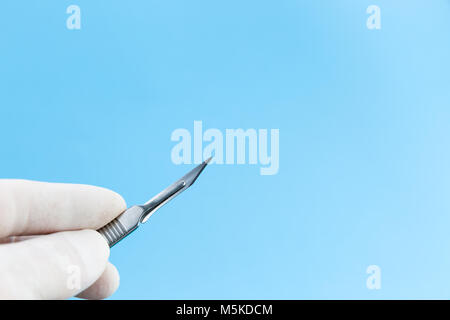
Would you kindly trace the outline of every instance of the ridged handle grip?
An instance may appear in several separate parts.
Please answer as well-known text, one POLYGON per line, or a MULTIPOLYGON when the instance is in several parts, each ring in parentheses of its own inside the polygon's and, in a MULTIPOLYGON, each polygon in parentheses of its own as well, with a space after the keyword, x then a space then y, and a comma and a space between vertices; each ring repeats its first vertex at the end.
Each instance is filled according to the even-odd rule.
POLYGON ((110 247, 111 247, 118 242, 124 238, 128 233, 124 226, 123 226, 119 220, 115 219, 100 229, 98 231, 107 241, 110 247))
POLYGON ((106 240, 111 248, 114 245, 136 229, 140 223, 141 217, 144 211, 144 209, 140 206, 134 206, 129 208, 109 223, 103 227, 97 230, 106 240))

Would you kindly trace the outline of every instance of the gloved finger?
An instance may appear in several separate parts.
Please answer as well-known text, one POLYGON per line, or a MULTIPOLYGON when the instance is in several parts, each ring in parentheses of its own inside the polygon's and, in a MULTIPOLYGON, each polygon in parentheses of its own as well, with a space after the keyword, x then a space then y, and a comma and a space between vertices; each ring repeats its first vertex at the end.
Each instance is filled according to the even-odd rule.
MULTIPOLYGON (((76 296, 79 298, 93 300, 105 299, 110 296, 118 289, 120 282, 120 278, 119 273, 117 269, 114 265, 109 262, 107 262, 106 268, 101 276, 89 287, 76 296)), ((0 244, 13 243, 31 239, 40 236, 11 236, 11 237, 0 239, 0 244)))
POLYGON ((85 185, 50 183, 21 180, 0 180, 0 238, 16 235, 27 235, 46 234, 60 231, 86 229, 98 229, 112 220, 127 208, 122 197, 114 192, 103 188, 85 185))
POLYGON ((108 262, 106 267, 102 275, 89 287, 76 296, 85 299, 89 299, 93 300, 104 299, 112 295, 116 291, 119 286, 120 280, 119 274, 115 266, 109 262, 108 262))
POLYGON ((79 231, 62 232, 49 235, 45 235, 16 243, 4 244, 0 246, 0 298, 9 299, 64 299, 75 295, 89 287, 101 276, 105 269, 109 255, 109 247, 104 239, 98 232, 91 230, 81 230, 79 231))

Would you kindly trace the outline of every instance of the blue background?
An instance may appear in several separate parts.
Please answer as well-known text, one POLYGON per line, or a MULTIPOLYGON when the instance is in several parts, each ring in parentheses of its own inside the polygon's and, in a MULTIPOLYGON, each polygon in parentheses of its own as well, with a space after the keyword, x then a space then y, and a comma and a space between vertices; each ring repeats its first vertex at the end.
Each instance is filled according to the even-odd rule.
POLYGON ((450 298, 450 153, 449 149, 450 65, 450 1, 327 0, 313 1, 290 0, 94 1, 31 1, 3 0, 0 5, 0 135, 1 177, 92 184, 117 190, 130 205, 144 202, 194 166, 172 164, 170 157, 172 131, 178 128, 193 130, 193 120, 202 120, 204 129, 213 128, 280 128, 280 170, 276 176, 261 176, 257 165, 217 165, 209 167, 191 189, 159 211, 150 221, 111 251, 111 260, 121 272, 121 285, 114 298, 178 299, 251 298, 450 298), (82 30, 66 29, 66 9, 71 3, 81 6, 82 30), (374 263, 382 268, 381 290, 366 289, 366 268, 374 263), (366 8, 373 3, 381 7, 382 30, 368 30, 366 8))

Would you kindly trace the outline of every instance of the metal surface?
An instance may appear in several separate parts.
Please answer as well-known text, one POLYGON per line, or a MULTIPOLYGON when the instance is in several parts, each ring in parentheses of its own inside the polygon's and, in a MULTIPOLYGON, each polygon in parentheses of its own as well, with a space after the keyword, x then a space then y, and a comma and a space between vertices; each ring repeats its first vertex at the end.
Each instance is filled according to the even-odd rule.
POLYGON ((110 247, 113 246, 132 232, 142 223, 145 223, 150 217, 155 212, 164 205, 191 186, 202 172, 211 159, 211 157, 192 170, 180 179, 159 193, 143 205, 137 205, 129 208, 108 224, 98 230, 98 231, 107 241, 110 247))

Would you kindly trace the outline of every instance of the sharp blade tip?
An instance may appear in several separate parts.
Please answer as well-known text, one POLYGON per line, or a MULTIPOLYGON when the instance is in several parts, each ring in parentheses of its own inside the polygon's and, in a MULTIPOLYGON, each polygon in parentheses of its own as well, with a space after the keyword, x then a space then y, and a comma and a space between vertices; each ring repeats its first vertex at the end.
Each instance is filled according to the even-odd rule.
POLYGON ((203 162, 206 164, 207 164, 211 161, 213 157, 212 156, 210 157, 203 162))

